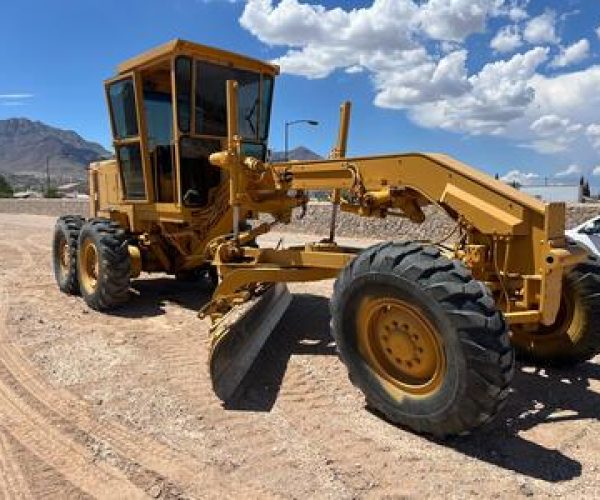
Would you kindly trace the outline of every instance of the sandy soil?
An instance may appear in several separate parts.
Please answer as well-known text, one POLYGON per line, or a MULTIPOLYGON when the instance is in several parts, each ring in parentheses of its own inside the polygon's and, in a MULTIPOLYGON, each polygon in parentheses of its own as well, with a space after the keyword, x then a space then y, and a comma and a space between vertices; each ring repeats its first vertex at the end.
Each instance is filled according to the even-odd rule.
POLYGON ((295 297, 289 310, 257 361, 239 398, 226 409, 213 396, 207 374, 207 323, 196 318, 196 312, 210 294, 204 285, 181 284, 163 275, 134 281, 132 302, 113 316, 90 311, 79 298, 59 294, 50 269, 50 247, 53 219, 41 216, 0 214, 0 498, 78 497, 235 498, 353 498, 566 496, 575 498, 600 496, 600 422, 600 366, 589 362, 575 371, 547 372, 519 366, 510 403, 492 428, 472 437, 439 443, 392 426, 366 409, 362 398, 347 380, 345 369, 338 360, 328 330, 328 298, 332 282, 292 286, 295 297))

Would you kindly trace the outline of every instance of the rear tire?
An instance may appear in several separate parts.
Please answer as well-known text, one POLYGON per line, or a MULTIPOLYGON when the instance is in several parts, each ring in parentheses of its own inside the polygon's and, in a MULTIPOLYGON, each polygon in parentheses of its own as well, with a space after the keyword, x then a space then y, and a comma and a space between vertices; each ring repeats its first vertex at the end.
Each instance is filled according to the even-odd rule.
POLYGON ((78 276, 81 293, 85 301, 91 308, 101 311, 109 310, 126 302, 129 298, 130 274, 130 263, 127 234, 117 223, 107 219, 92 219, 84 224, 80 232, 78 247, 78 276))
POLYGON ((55 225, 52 248, 53 252, 52 256, 54 275, 60 290, 65 293, 75 295, 79 294, 79 284, 77 274, 77 257, 78 239, 80 230, 85 221, 83 217, 72 215, 59 217, 55 225))
POLYGON ((331 302, 332 332, 341 358, 348 368, 350 380, 364 393, 368 404, 394 423, 408 427, 417 432, 432 434, 440 437, 464 434, 490 421, 504 405, 514 371, 514 352, 509 342, 507 326, 503 316, 496 308, 489 290, 481 283, 473 279, 470 273, 461 263, 442 256, 437 248, 407 242, 381 244, 364 251, 343 271, 336 281, 331 302))
POLYGON ((590 255, 587 261, 576 266, 564 278, 561 306, 555 323, 549 326, 539 325, 534 331, 518 325, 512 327, 512 340, 520 359, 540 365, 559 366, 571 366, 591 359, 600 353, 600 262, 597 257, 590 255))

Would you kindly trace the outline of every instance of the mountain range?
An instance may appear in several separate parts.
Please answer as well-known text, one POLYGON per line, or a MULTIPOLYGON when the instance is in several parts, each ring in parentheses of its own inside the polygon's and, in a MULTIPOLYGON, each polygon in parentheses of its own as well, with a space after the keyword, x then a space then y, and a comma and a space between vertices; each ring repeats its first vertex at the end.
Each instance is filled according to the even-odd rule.
POLYGON ((24 118, 13 118, 5 120, 0 120, 0 173, 4 173, 10 176, 46 177, 47 162, 51 177, 62 178, 70 177, 81 179, 86 177, 86 168, 89 163, 99 159, 109 157, 113 154, 99 144, 88 141, 75 132, 50 126, 39 121, 34 121, 24 118))
MULTIPOLYGON (((318 154, 307 148, 303 146, 300 146, 293 149, 288 152, 288 160, 318 160, 323 158, 318 154)), ((285 152, 277 151, 273 151, 270 156, 271 161, 276 162, 281 161, 285 161, 285 152)))

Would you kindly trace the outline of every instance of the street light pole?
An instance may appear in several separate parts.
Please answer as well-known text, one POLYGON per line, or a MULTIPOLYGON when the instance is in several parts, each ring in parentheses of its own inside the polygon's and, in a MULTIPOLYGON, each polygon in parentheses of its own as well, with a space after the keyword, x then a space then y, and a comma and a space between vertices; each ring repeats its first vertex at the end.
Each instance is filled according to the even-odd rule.
POLYGON ((284 155, 284 161, 288 162, 289 150, 289 126, 301 123, 305 123, 312 126, 316 126, 320 123, 315 120, 301 119, 299 120, 294 120, 289 122, 285 122, 285 126, 284 155))

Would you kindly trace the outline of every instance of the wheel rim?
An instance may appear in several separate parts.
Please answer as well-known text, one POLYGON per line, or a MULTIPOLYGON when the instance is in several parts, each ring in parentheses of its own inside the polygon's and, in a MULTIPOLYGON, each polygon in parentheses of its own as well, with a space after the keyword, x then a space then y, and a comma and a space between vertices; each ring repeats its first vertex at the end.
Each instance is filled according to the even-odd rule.
POLYGON ((67 240, 63 237, 60 241, 58 247, 58 258, 60 267, 60 271, 63 276, 67 275, 69 271, 70 265, 70 249, 67 240))
POLYGON ((442 345, 442 341, 435 328, 419 309, 402 300, 389 298, 367 299, 360 305, 358 313, 358 345, 360 353, 378 377, 395 396, 410 395, 428 395, 438 390, 442 383, 446 372, 446 357, 442 345))
POLYGON ((89 239, 84 242, 81 254, 80 272, 81 276, 81 282, 86 292, 93 293, 97 286, 99 274, 99 264, 98 253, 95 244, 89 239))

